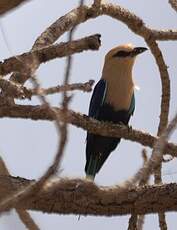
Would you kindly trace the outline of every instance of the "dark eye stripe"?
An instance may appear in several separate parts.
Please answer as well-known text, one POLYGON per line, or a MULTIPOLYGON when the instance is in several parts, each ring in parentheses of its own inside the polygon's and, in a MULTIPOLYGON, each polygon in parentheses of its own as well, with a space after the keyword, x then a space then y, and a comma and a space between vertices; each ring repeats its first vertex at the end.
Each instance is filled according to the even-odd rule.
POLYGON ((131 52, 121 50, 119 51, 112 56, 114 57, 124 57, 131 56, 131 52))

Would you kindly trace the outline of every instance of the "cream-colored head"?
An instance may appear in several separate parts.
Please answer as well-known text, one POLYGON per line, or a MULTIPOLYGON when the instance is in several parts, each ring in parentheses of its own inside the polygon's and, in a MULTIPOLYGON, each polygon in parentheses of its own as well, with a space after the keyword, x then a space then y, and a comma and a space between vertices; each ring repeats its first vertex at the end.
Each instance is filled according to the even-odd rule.
POLYGON ((126 45, 121 45, 116 47, 112 49, 107 53, 105 57, 105 61, 102 74, 102 78, 106 80, 107 82, 108 89, 107 90, 106 97, 106 101, 110 104, 117 110, 126 110, 129 108, 133 92, 134 86, 133 80, 132 77, 132 70, 136 56, 141 53, 147 50, 147 48, 141 47, 135 47, 131 44, 124 44, 126 45))
POLYGON ((117 72, 120 71, 131 72, 136 56, 141 53, 148 49, 147 48, 141 47, 135 47, 130 43, 128 44, 126 44, 118 46, 112 49, 107 53, 105 57, 105 61, 103 71, 113 71, 117 72))

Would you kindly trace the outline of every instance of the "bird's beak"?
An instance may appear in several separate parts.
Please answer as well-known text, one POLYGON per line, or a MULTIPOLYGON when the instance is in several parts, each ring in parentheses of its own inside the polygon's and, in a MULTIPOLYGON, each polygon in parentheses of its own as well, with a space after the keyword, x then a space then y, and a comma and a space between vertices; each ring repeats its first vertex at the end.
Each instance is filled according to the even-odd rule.
POLYGON ((132 52, 132 56, 135 56, 144 52, 149 49, 145 48, 146 47, 135 47, 132 52))

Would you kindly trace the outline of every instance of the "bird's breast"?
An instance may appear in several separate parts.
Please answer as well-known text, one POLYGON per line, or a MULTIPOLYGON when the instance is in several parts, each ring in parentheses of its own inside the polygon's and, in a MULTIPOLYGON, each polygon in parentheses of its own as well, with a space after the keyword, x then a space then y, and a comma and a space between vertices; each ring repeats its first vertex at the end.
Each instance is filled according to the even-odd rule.
POLYGON ((129 110, 133 93, 133 89, 134 87, 133 83, 131 84, 118 84, 117 82, 114 84, 109 84, 109 82, 108 81, 107 91, 106 95, 105 102, 111 105, 115 110, 115 111, 122 110, 129 110))

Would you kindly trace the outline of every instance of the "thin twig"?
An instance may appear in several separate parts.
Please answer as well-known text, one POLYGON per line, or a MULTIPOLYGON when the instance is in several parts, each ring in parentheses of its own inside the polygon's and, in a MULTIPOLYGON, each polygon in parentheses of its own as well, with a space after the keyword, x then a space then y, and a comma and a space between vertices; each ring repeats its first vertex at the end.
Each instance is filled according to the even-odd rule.
POLYGON ((167 226, 165 212, 159 212, 158 214, 159 222, 159 226, 161 230, 167 230, 167 226))
POLYGON ((16 209, 18 215, 20 219, 24 224, 26 228, 26 229, 33 230, 40 230, 40 229, 34 221, 30 215, 27 211, 19 208, 20 209, 16 209))
POLYGON ((4 79, 0 79, 0 88, 4 91, 7 96, 20 99, 27 99, 25 98, 31 99, 32 96, 36 96, 40 94, 43 95, 48 95, 58 93, 65 91, 69 91, 78 90, 85 92, 90 92, 94 83, 94 80, 89 80, 88 82, 82 83, 76 83, 64 85, 60 85, 48 88, 43 88, 35 89, 37 88, 31 89, 27 88, 20 84, 15 82, 9 81, 4 79))
MULTIPOLYGON (((128 230, 142 230, 143 228, 144 220, 145 216, 143 215, 138 216, 137 214, 132 213, 130 218, 129 219, 129 223, 128 230)), ((144 149, 142 150, 143 166, 147 163, 148 160, 147 153, 146 149, 144 149)), ((139 182, 139 186, 143 186, 147 184, 148 184, 148 180, 145 181, 144 178, 139 182)))
POLYGON ((160 120, 158 128, 158 134, 156 135, 160 136, 163 131, 167 126, 168 122, 169 107, 170 101, 170 81, 166 63, 165 63, 162 52, 161 51, 154 39, 150 38, 146 40, 146 41, 151 50, 152 54, 153 54, 157 64, 160 74, 162 84, 162 92, 161 107, 160 120))
MULTIPOLYGON (((47 89, 40 88, 39 90, 41 94, 46 95, 53 94, 61 92, 68 91, 79 90, 84 92, 88 92, 92 91, 92 87, 94 83, 94 80, 89 80, 88 82, 82 83, 77 83, 62 85, 51 87, 47 89)), ((31 94, 34 95, 38 95, 39 92, 36 90, 32 90, 31 94)))
POLYGON ((130 219, 129 217, 129 221, 128 230, 136 230, 137 228, 137 214, 131 214, 130 219))
MULTIPOLYGON (((145 215, 138 215, 137 220, 137 230, 143 230, 143 227, 145 219, 145 215)), ((144 165, 148 162, 148 158, 146 149, 145 148, 142 150, 143 166, 146 166, 144 165)), ((147 179, 145 181, 143 177, 142 179, 139 183, 139 186, 143 186, 148 184, 149 178, 145 178, 147 179)))
MULTIPOLYGON (((146 39, 146 41, 150 48, 152 53, 154 56, 159 69, 161 79, 162 89, 161 105, 160 120, 159 124, 158 129, 157 135, 160 136, 167 126, 168 122, 169 111, 170 101, 170 80, 168 72, 167 67, 164 60, 163 55, 155 40, 150 37, 149 39, 146 39)), ((155 180, 155 184, 159 184, 162 183, 162 178, 161 174, 163 157, 162 158, 158 165, 156 165, 156 169, 154 171, 155 180)), ((160 213, 158 214, 159 220, 159 224, 162 230, 163 228, 164 230, 164 226, 166 226, 165 213, 160 213)), ((155 148, 152 153, 153 156, 154 154, 155 148)))

